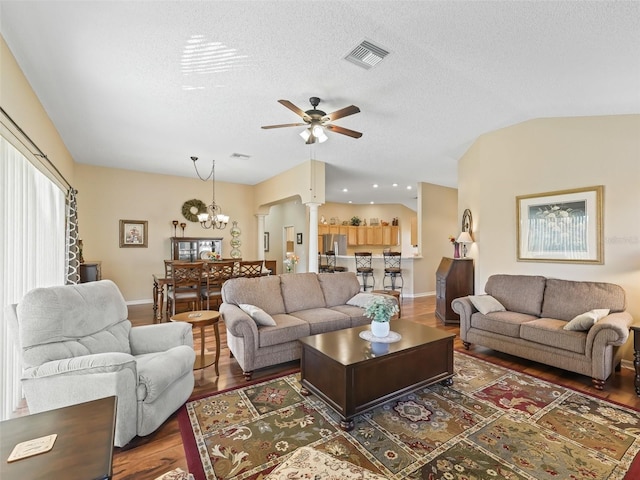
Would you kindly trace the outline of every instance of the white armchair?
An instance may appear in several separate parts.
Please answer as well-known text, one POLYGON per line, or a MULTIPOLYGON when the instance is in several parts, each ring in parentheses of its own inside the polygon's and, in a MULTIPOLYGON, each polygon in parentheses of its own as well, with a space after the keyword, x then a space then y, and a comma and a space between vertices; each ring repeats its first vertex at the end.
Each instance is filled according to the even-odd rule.
POLYGON ((114 445, 121 447, 128 443, 135 435, 144 436, 153 432, 188 399, 193 390, 194 382, 193 367, 195 358, 191 325, 180 322, 143 326, 132 328, 124 299, 115 284, 110 279, 82 284, 34 289, 25 295, 20 304, 7 306, 6 316, 21 354, 23 366, 22 383, 30 414, 114 395, 118 397, 114 445))

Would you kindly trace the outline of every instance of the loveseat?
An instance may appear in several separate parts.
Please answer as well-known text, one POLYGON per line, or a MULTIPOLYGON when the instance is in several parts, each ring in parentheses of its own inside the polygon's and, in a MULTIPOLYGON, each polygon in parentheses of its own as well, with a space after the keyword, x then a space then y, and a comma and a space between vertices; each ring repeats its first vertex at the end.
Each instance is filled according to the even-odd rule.
POLYGON ((627 341, 632 317, 626 310, 625 292, 620 286, 608 283, 564 280, 535 276, 499 274, 488 278, 485 288, 486 295, 462 297, 452 301, 452 309, 460 315, 460 336, 466 349, 472 344, 478 344, 489 348, 581 374, 590 376, 596 389, 602 390, 606 380, 620 363, 619 347, 627 341))
MULTIPOLYGON (((364 316, 364 307, 373 294, 360 293, 360 285, 354 272, 335 273, 303 273, 266 276, 255 278, 238 278, 227 280, 222 287, 222 303, 219 309, 226 327, 228 347, 243 370, 246 380, 250 379, 254 370, 300 358, 301 348, 298 339, 306 336, 368 324, 372 320, 364 316)), ((397 300, 390 296, 393 302, 397 300)))
POLYGON ((143 436, 153 432, 189 398, 194 386, 193 367, 195 358, 191 325, 181 322, 133 327, 128 319, 128 308, 117 286, 111 280, 34 289, 26 294, 19 304, 7 306, 6 313, 10 329, 21 356, 23 371, 21 380, 30 413, 36 413, 114 395, 118 397, 114 444, 119 447, 124 446, 136 435, 143 436))

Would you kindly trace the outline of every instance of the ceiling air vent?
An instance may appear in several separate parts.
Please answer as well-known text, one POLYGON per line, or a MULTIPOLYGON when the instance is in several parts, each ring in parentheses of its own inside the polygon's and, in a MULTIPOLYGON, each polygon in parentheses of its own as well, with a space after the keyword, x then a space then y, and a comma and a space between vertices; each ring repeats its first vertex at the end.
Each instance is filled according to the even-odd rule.
POLYGON ((383 48, 369 41, 364 40, 349 53, 344 59, 356 65, 366 69, 370 69, 379 63, 383 58, 387 56, 390 52, 383 48))
POLYGON ((238 153, 232 153, 231 156, 231 158, 250 158, 251 156, 246 154, 238 153))

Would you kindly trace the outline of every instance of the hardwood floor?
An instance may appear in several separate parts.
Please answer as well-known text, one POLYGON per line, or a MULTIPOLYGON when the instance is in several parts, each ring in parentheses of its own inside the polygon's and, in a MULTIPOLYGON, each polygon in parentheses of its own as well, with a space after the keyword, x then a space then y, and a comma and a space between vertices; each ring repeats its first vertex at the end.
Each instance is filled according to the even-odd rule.
MULTIPOLYGON (((177 467, 188 470, 175 413, 154 433, 146 437, 136 437, 130 444, 123 448, 116 448, 114 454, 114 480, 152 480, 163 473, 177 467)), ((511 368, 600 397, 640 409, 640 397, 636 396, 634 388, 634 374, 632 370, 623 368, 621 372, 617 372, 607 381, 604 391, 600 392, 591 387, 590 378, 496 352, 482 347, 472 347, 470 353, 498 364, 511 368)), ((216 378, 213 366, 194 372, 195 382, 193 397, 245 384, 242 371, 234 359, 230 358, 229 351, 226 345, 226 332, 223 324, 220 325, 221 337, 220 376, 216 378)), ((423 297, 416 299, 404 299, 402 306, 403 319, 417 322, 443 329, 458 334, 459 328, 455 326, 444 326, 434 317, 435 297, 423 297)), ((134 325, 153 324, 152 306, 148 305, 129 306, 129 317, 134 325)), ((292 362, 254 372, 254 379, 264 378, 297 367, 300 362, 292 362)), ((215 352, 215 343, 212 327, 207 328, 205 345, 208 351, 215 352)), ((199 331, 195 330, 193 335, 196 348, 200 345, 199 331)), ((457 337, 453 346, 458 350, 463 350, 462 341, 457 337)))

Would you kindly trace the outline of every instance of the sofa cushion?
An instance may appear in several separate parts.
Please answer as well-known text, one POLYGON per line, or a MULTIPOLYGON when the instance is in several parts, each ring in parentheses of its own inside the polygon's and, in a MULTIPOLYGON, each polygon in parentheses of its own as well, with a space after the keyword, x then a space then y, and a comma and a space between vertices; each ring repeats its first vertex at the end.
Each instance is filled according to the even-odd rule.
POLYGON ((564 330, 581 331, 586 331, 590 329, 597 321, 603 318, 609 314, 609 309, 595 309, 588 312, 579 315, 575 317, 570 321, 565 324, 563 328, 564 330))
POLYGON ((547 282, 541 316, 562 320, 569 321, 578 315, 590 310, 608 308, 612 313, 624 311, 626 306, 625 293, 622 287, 614 284, 601 282, 570 281, 549 278, 547 282))
POLYGON ((378 294, 368 293, 358 293, 355 295, 346 302, 346 305, 355 306, 362 308, 366 308, 368 304, 378 296, 378 294))
POLYGON ((485 288, 485 292, 495 298, 509 311, 516 312, 538 316, 539 317, 541 313, 546 280, 544 276, 512 275, 508 275, 500 274, 498 275, 492 275, 487 281, 485 288))
POLYGON ((340 305, 345 305, 347 301, 359 292, 361 288, 356 276, 354 272, 338 272, 334 273, 322 273, 317 275, 325 298, 325 304, 328 308, 340 305))
POLYGON ((371 319, 364 316, 364 309, 355 306, 347 305, 338 305, 330 308, 342 313, 350 317, 350 327, 354 327, 366 325, 371 323, 371 319))
POLYGON ((245 277, 230 279, 224 282, 222 289, 222 298, 223 302, 236 305, 243 304, 251 304, 259 307, 269 314, 272 315, 285 313, 285 307, 280 287, 280 276, 269 276, 250 278, 245 277))
POLYGON ((291 274, 281 275, 281 289, 285 307, 287 313, 314 308, 325 308, 325 299, 316 273, 299 273, 297 274, 291 274))
POLYGON ((561 320, 546 318, 541 318, 521 324, 520 337, 525 340, 531 341, 540 344, 580 354, 585 354, 586 338, 586 332, 581 332, 564 330, 565 321, 561 320))
POLYGON ((471 327, 515 338, 520 338, 520 328, 522 324, 538 318, 536 316, 515 312, 505 311, 503 312, 493 312, 486 315, 479 313, 474 313, 471 317, 471 327))
POLYGON ((297 340, 302 337, 310 335, 310 327, 308 323, 296 317, 286 314, 277 314, 272 316, 278 326, 259 326, 258 333, 259 338, 258 343, 260 348, 281 344, 297 340))
POLYGON ((324 308, 316 308, 292 312, 290 315, 294 316, 308 323, 310 328, 310 334, 313 335, 351 327, 351 321, 349 316, 336 310, 324 308))
POLYGON ((245 304, 240 304, 239 307, 246 313, 255 321, 257 325, 268 326, 275 326, 276 324, 275 320, 268 314, 263 310, 255 305, 245 304))
POLYGON ((476 309, 481 313, 485 315, 492 312, 505 311, 505 308, 500 302, 490 295, 473 295, 468 297, 469 299, 476 309))

